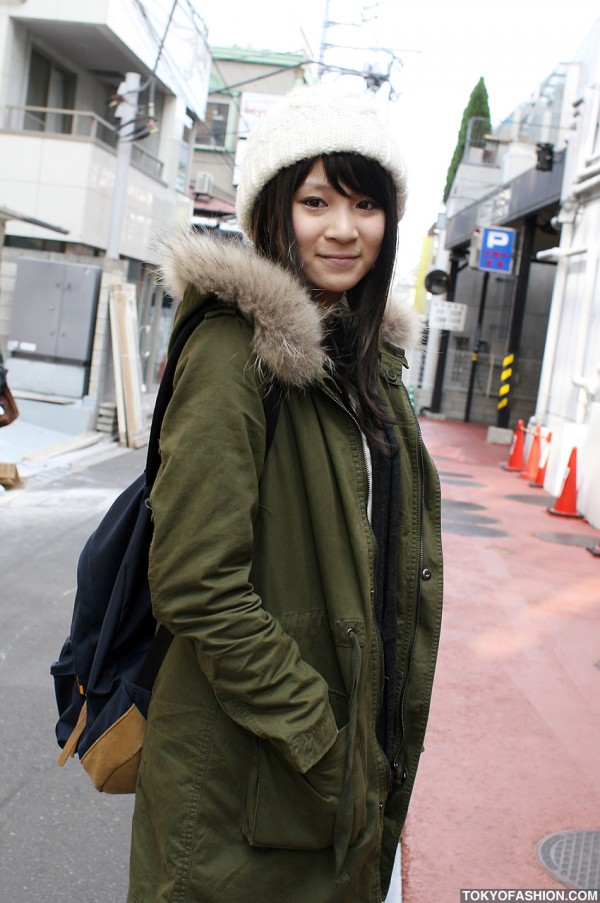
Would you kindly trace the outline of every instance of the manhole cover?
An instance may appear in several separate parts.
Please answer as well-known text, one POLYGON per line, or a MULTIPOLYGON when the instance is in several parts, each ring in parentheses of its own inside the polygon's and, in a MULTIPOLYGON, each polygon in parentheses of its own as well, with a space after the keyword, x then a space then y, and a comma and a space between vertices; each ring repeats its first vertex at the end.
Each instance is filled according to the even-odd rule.
POLYGON ((600 831, 592 830, 585 831, 577 830, 570 830, 546 836, 539 843, 537 849, 538 859, 545 869, 564 885, 579 889, 600 889, 600 831))

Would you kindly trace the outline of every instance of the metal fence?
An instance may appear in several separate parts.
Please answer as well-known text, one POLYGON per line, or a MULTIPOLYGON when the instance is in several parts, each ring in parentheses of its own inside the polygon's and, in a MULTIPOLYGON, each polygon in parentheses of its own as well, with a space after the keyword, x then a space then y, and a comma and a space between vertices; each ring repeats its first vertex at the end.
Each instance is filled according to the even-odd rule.
MULTIPOLYGON (((40 132, 78 140, 87 140, 115 151, 118 143, 118 129, 112 124, 90 111, 34 106, 6 106, 3 131, 26 133, 39 135, 40 132)), ((131 165, 157 181, 162 178, 163 163, 147 151, 141 144, 133 143, 132 148, 131 165)))
MULTIPOLYGON (((474 392, 488 398, 497 397, 503 365, 503 355, 479 352, 474 385, 474 392)), ((511 393, 524 398, 535 398, 537 394, 542 361, 519 356, 513 368, 514 372, 511 393)), ((449 349, 445 375, 445 389, 456 391, 468 390, 472 364, 472 351, 449 349)))

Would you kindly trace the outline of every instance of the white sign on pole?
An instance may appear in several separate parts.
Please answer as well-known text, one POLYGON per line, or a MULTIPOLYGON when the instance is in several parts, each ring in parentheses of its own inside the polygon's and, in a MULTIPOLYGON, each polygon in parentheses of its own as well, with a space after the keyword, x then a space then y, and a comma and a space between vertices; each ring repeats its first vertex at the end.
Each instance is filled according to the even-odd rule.
POLYGON ((467 310, 467 305, 462 303, 446 301, 434 298, 431 302, 429 317, 429 328, 462 332, 465 326, 467 310))
POLYGON ((238 135, 239 139, 236 146, 232 183, 236 188, 239 183, 239 174, 243 161, 246 148, 246 139, 252 129, 266 114, 273 105, 281 101, 281 95, 256 92, 242 92, 239 111, 238 135))

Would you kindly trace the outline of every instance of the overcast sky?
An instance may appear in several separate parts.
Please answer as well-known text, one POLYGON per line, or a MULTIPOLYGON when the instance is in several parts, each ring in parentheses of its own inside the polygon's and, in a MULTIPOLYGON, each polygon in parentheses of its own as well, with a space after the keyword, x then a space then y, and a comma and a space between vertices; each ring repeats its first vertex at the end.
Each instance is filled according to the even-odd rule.
MULTIPOLYGON (((359 26, 334 25, 327 29, 327 42, 355 47, 387 47, 402 61, 394 67, 391 79, 399 100, 389 105, 390 118, 407 162, 409 177, 409 205, 401 233, 400 272, 405 272, 418 262, 421 243, 430 225, 436 220, 449 164, 455 146, 461 118, 471 91, 482 75, 488 90, 493 125, 499 124, 521 101, 526 100, 557 63, 572 59, 600 13, 599 0, 506 0, 498 4, 473 0, 352 0, 233 0, 195 1, 208 27, 210 44, 290 51, 302 50, 318 59, 326 10, 329 22, 364 22, 359 26)), ((391 56, 353 49, 328 50, 325 61, 358 69, 371 62, 380 69, 386 66, 391 56)))

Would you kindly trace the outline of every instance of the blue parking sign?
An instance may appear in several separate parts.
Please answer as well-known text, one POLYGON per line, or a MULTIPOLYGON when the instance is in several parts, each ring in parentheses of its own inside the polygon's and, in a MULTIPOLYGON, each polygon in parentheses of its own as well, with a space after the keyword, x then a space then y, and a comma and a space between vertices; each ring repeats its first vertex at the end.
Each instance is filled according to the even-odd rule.
POLYGON ((482 233, 478 265, 479 270, 510 273, 512 268, 515 239, 515 230, 506 228, 483 228, 482 233))

